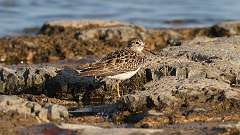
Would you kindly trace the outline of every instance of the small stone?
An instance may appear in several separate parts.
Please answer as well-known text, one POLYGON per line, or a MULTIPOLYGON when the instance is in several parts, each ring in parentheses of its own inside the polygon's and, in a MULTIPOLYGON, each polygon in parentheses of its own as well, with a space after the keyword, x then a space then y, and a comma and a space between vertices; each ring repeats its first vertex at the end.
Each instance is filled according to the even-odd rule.
POLYGON ((27 107, 31 109, 31 113, 35 113, 33 114, 39 113, 42 108, 41 105, 37 104, 39 103, 33 102, 27 102, 26 104, 26 108, 27 107))
POLYGON ((43 108, 41 109, 40 110, 40 111, 38 115, 39 118, 44 121, 48 121, 48 109, 43 108))
POLYGON ((48 118, 51 120, 59 120, 63 118, 67 118, 69 116, 68 111, 66 108, 66 107, 59 105, 54 105, 56 104, 48 106, 48 118))
POLYGON ((122 100, 124 102, 123 104, 127 107, 128 111, 133 112, 138 112, 140 110, 146 110, 147 108, 147 103, 146 99, 147 101, 146 97, 142 96, 130 95, 126 96, 124 96, 122 100))

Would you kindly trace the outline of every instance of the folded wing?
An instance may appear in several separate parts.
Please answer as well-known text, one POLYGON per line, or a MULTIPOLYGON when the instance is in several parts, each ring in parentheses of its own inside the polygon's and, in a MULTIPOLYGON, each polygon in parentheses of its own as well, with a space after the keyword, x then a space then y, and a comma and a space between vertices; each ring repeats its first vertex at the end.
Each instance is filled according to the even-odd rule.
POLYGON ((135 70, 139 68, 140 64, 141 66, 144 61, 144 59, 143 55, 140 55, 128 49, 123 49, 109 54, 103 58, 98 62, 93 64, 89 64, 80 70, 80 75, 83 76, 100 76, 102 77, 107 76, 111 76, 135 70))

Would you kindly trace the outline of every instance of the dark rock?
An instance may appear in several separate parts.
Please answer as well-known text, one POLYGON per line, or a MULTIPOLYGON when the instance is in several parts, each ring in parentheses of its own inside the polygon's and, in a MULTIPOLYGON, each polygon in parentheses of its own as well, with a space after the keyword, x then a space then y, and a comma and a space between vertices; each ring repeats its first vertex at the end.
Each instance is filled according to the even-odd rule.
POLYGON ((212 37, 220 37, 229 36, 230 35, 229 31, 224 28, 219 26, 220 25, 215 25, 211 27, 210 26, 209 35, 207 36, 212 37))

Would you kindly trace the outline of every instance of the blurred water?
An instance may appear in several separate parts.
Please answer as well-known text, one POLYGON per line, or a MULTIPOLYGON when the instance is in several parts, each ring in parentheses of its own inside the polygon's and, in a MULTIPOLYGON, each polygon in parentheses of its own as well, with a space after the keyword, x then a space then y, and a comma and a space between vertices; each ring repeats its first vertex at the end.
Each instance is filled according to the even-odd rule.
POLYGON ((142 25, 146 27, 154 28, 167 27, 183 27, 202 26, 211 25, 224 20, 240 20, 240 0, 0 0, 0 36, 20 33, 24 28, 39 27, 46 21, 60 19, 109 19, 126 21, 142 25))

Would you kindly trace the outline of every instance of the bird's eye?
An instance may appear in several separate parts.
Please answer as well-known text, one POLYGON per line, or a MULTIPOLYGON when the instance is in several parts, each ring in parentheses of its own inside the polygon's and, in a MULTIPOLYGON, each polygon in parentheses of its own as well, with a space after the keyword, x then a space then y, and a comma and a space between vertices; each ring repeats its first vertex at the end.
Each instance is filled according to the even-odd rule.
POLYGON ((136 42, 136 44, 139 44, 139 42, 136 42))

